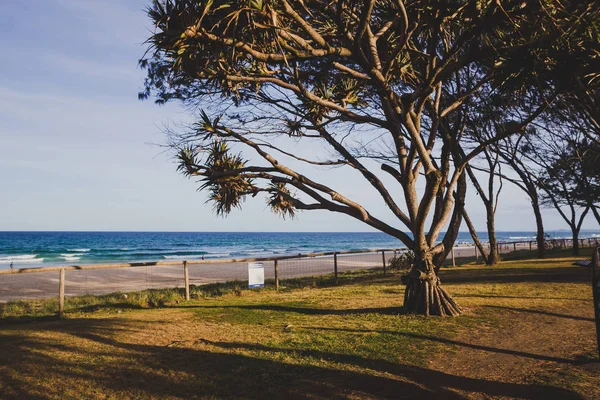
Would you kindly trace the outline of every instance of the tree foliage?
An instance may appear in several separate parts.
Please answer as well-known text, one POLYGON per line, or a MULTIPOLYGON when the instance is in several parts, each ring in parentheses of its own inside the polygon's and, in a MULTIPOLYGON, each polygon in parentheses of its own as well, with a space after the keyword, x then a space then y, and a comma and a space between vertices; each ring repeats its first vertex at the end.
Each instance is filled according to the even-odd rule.
POLYGON ((536 85, 546 99, 513 118, 502 118, 489 138, 468 147, 463 136, 469 108, 475 103, 482 107, 496 100, 489 95, 501 90, 515 97, 529 91, 522 72, 511 60, 530 51, 531 42, 522 39, 527 31, 545 18, 545 2, 354 0, 316 1, 265 0, 236 1, 226 0, 155 0, 147 12, 157 30, 148 40, 148 51, 139 64, 148 71, 142 98, 155 96, 158 104, 177 99, 202 109, 198 123, 188 132, 175 137, 172 144, 179 149, 182 172, 202 177, 202 188, 208 190, 218 213, 226 213, 239 206, 245 196, 264 193, 271 208, 284 216, 293 216, 297 210, 325 210, 345 214, 398 238, 415 252, 415 266, 411 272, 405 299, 406 310, 427 314, 457 315, 459 308, 439 285, 435 265, 444 259, 460 227, 466 182, 463 173, 469 161, 498 140, 518 134, 548 106, 555 92, 552 86, 536 85), (363 178, 378 194, 395 220, 390 222, 324 182, 319 174, 310 176, 307 167, 338 167, 351 170, 363 178), (327 152, 325 157, 296 153, 293 141, 314 140, 327 152), (233 155, 233 148, 251 152, 233 155), (382 173, 395 183, 385 185, 382 173), (401 197, 391 195, 396 190, 403 192, 401 197))

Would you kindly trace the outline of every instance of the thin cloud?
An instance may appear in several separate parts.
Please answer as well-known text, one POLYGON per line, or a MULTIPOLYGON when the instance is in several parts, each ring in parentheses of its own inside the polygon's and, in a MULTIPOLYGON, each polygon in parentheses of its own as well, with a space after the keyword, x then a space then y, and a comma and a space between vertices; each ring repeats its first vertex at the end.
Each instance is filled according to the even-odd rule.
POLYGON ((72 73, 85 76, 107 78, 108 79, 123 80, 141 82, 143 78, 143 72, 133 66, 129 67, 105 64, 107 62, 98 62, 91 60, 87 60, 75 58, 61 54, 49 54, 44 57, 46 61, 51 63, 65 72, 72 73))

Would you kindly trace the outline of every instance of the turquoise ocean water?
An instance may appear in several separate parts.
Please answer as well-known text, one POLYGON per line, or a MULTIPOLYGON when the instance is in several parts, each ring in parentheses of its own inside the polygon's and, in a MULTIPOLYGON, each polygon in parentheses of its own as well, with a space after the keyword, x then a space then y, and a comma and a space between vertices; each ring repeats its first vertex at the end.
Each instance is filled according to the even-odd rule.
MULTIPOLYGON (((376 232, 364 233, 333 232, 323 233, 197 232, 0 232, 0 269, 8 269, 12 262, 15 268, 42 266, 122 262, 178 260, 229 258, 255 257, 317 252, 385 248, 399 248, 404 247, 398 240, 385 234, 376 232)), ((535 232, 498 232, 499 241, 535 240, 535 232)), ((470 235, 464 232, 459 235, 457 242, 465 244, 472 243, 470 235)), ((570 233, 566 231, 547 232, 551 237, 568 238, 570 233)), ((581 237, 600 237, 600 230, 582 232, 581 237)), ((487 236, 482 232, 480 238, 485 241, 487 236)))

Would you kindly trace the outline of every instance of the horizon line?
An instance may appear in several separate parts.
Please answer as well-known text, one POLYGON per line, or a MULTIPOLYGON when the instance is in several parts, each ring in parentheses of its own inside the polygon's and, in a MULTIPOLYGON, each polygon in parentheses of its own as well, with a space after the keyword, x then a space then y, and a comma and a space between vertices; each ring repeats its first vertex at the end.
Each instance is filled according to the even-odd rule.
MULTIPOLYGON (((386 234, 385 232, 374 230, 376 231, 301 231, 249 231, 251 230, 227 231, 210 230, 204 231, 190 231, 168 230, 0 230, 0 233, 377 233, 386 234)), ((518 232, 536 232, 536 230, 496 230, 495 233, 518 232)), ((547 232, 566 231, 570 233, 570 229, 560 228, 558 229, 549 229, 544 231, 547 232)), ((581 229, 580 232, 584 232, 588 231, 595 232, 600 232, 600 228, 596 229, 581 229)), ((487 234, 486 230, 485 229, 478 231, 478 234, 487 234)), ((470 231, 459 231, 458 233, 470 234, 470 231)), ((402 231, 405 233, 412 233, 409 231, 402 231)), ((392 237, 392 235, 387 235, 392 237)))

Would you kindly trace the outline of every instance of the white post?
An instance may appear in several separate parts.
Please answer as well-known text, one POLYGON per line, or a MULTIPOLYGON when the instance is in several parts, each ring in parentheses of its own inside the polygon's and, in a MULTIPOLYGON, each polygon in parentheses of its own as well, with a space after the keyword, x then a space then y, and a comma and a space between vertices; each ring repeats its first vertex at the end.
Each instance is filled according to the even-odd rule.
POLYGON ((190 299, 190 295, 189 276, 189 272, 188 265, 187 261, 183 261, 184 272, 185 284, 185 297, 188 302, 190 299))

